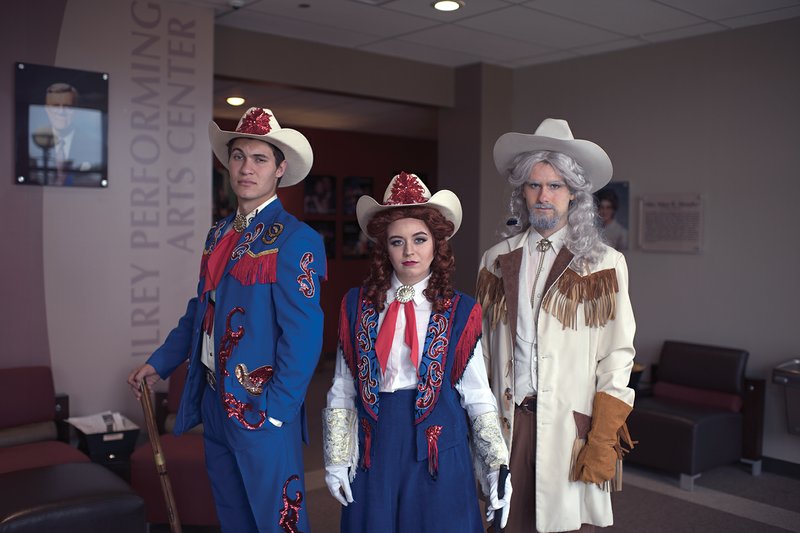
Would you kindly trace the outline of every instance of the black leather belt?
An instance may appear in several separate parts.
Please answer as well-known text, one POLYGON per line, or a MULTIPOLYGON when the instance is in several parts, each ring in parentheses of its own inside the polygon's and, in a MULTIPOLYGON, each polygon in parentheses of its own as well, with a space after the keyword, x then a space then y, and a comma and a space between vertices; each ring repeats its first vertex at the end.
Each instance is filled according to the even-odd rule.
POLYGON ((214 371, 211 370, 207 367, 205 367, 206 373, 206 380, 208 385, 212 390, 216 391, 216 377, 214 371))
POLYGON ((522 410, 526 412, 535 414, 536 412, 537 400, 537 396, 529 396, 525 398, 520 402, 519 406, 522 410))

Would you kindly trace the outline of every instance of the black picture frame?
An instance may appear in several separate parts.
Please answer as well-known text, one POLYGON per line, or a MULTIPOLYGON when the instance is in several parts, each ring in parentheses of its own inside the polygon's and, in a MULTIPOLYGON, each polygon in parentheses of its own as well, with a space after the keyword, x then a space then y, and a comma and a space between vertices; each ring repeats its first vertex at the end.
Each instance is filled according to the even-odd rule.
POLYGON ((364 259, 368 258, 374 243, 369 240, 356 221, 344 221, 342 235, 342 258, 351 260, 364 259))
POLYGON ((334 176, 326 175, 309 175, 304 182, 304 213, 314 215, 336 215, 336 210, 337 196, 336 179, 334 176))
POLYGON ((356 205, 359 198, 364 195, 373 196, 373 178, 369 177, 353 176, 348 176, 343 179, 343 215, 356 215, 356 205))
POLYGON ((598 222, 599 228, 608 244, 619 251, 629 250, 630 244, 630 194, 628 181, 612 181, 593 194, 598 207, 599 218, 598 222))
POLYGON ((15 183, 22 185, 91 187, 108 187, 108 121, 109 75, 105 73, 17 62, 15 67, 15 183))
POLYGON ((336 221, 332 220, 307 220, 306 222, 310 227, 316 231, 322 236, 326 252, 326 257, 332 259, 336 257, 336 221))

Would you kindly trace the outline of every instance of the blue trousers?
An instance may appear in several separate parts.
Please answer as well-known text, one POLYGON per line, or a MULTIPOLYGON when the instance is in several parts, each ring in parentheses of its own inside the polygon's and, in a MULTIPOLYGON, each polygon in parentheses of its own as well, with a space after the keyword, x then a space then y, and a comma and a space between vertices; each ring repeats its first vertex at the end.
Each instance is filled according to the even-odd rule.
POLYGON ((464 533, 480 533, 484 532, 476 491, 476 485, 466 434, 463 442, 446 450, 440 450, 438 476, 434 481, 428 470, 428 460, 417 461, 414 419, 415 390, 405 390, 392 393, 381 393, 379 422, 372 443, 374 451, 370 470, 359 469, 351 486, 354 502, 342 509, 341 528, 342 533, 407 533, 411 532, 464 533))
POLYGON ((202 407, 206 464, 218 515, 223 533, 273 532, 278 533, 309 533, 308 518, 305 505, 304 477, 302 455, 301 417, 278 428, 265 421, 263 429, 252 431, 242 430, 243 446, 241 441, 234 447, 228 441, 224 425, 237 423, 228 419, 220 401, 219 393, 207 386, 203 396, 202 407))

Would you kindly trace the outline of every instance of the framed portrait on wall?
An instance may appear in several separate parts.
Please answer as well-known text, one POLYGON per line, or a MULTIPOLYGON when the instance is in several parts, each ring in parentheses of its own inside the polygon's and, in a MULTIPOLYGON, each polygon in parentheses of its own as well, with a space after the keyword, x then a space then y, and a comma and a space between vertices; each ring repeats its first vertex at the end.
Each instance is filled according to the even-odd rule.
POLYGON ((22 184, 57 186, 108 187, 108 158, 107 154, 109 79, 108 73, 79 70, 17 62, 15 66, 15 183, 22 184))
POLYGON ((629 246, 630 209, 629 204, 629 181, 615 181, 609 183, 594 194, 598 207, 598 212, 600 220, 600 230, 609 245, 619 251, 627 250, 629 246))
POLYGON ((348 176, 343 179, 343 215, 355 215, 356 211, 356 205, 359 198, 364 195, 368 195, 372 196, 373 183, 373 179, 369 177, 348 176))
POLYGON ((334 176, 322 175, 309 175, 304 182, 304 213, 309 214, 331 215, 336 214, 336 180, 334 176))
POLYGON ((336 221, 318 220, 307 220, 305 222, 322 236, 326 252, 326 257, 332 259, 336 257, 336 221))
POLYGON ((373 244, 361 229, 358 223, 354 221, 345 221, 343 224, 342 241, 342 259, 364 259, 368 258, 370 252, 373 244))

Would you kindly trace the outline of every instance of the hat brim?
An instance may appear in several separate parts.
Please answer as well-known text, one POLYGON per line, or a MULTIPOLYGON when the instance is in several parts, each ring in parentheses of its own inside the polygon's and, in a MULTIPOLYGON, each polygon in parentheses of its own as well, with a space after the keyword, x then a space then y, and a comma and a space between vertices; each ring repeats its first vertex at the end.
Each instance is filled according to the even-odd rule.
POLYGON ((460 201, 453 191, 445 190, 441 190, 436 193, 425 203, 384 205, 379 203, 371 197, 366 195, 359 198, 356 207, 356 214, 360 228, 367 236, 371 241, 377 240, 367 231, 367 227, 370 221, 375 215, 384 210, 405 207, 430 207, 439 211, 445 218, 454 224, 454 230, 446 239, 452 238, 457 232, 460 227, 462 220, 462 210, 460 201))
POLYGON ((224 131, 219 128, 215 122, 211 121, 208 130, 210 142, 215 155, 225 168, 228 168, 228 143, 232 140, 238 138, 250 138, 272 144, 283 152, 287 165, 286 169, 279 183, 279 187, 287 187, 301 182, 308 174, 313 163, 313 152, 309 143, 305 136, 296 130, 288 128, 281 128, 271 133, 264 135, 252 134, 224 131))
POLYGON ((606 152, 598 145, 590 141, 578 139, 568 140, 532 134, 526 134, 511 132, 501 136, 495 144, 493 153, 495 165, 498 171, 502 176, 506 177, 510 174, 514 160, 521 153, 544 150, 564 153, 577 161, 583 168, 585 172, 585 177, 591 184, 591 193, 599 190, 609 182, 613 174, 613 167, 610 159, 606 152))

